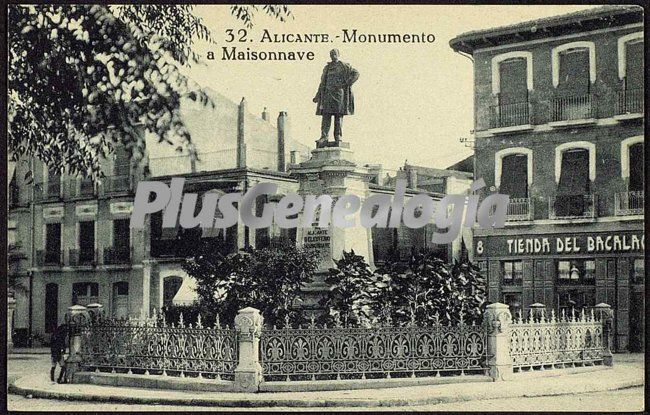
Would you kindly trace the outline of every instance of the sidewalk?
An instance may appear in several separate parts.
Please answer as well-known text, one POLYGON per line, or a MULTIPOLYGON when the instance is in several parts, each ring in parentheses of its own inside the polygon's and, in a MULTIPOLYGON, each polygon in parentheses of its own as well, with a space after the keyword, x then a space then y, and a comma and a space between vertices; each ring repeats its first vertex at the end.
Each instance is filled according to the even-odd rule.
POLYGON ((562 370, 516 374, 510 382, 464 383, 379 389, 329 391, 323 392, 286 392, 253 394, 182 391, 101 386, 82 384, 60 385, 51 383, 44 374, 30 375, 17 380, 10 388, 10 392, 34 397, 101 402, 232 407, 367 407, 421 405, 504 398, 551 396, 615 390, 644 385, 644 372, 643 355, 636 355, 609 368, 573 374, 563 374, 562 370))
POLYGON ((48 347, 35 347, 33 348, 13 348, 9 354, 10 356, 12 355, 33 354, 50 354, 50 348, 48 347))

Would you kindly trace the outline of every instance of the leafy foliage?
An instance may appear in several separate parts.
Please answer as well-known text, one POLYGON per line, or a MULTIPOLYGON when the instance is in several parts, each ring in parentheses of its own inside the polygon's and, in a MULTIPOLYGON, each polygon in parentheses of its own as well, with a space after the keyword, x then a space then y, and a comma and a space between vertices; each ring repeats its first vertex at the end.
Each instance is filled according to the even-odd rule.
POLYGON ((372 319, 372 312, 371 307, 373 300, 372 288, 375 282, 375 277, 363 257, 355 254, 353 250, 349 252, 343 252, 341 259, 335 261, 336 268, 331 268, 325 282, 331 285, 328 295, 321 300, 321 305, 329 310, 329 321, 336 321, 348 325, 369 325, 372 319))
POLYGON ((427 325, 438 321, 443 324, 458 323, 462 315, 463 320, 468 323, 480 321, 485 304, 484 278, 480 275, 479 269, 467 260, 449 265, 429 251, 423 250, 412 255, 408 264, 396 262, 388 262, 374 273, 370 273, 368 266, 362 258, 351 253, 345 253, 342 259, 336 263, 338 268, 330 270, 331 277, 327 281, 333 285, 329 295, 323 303, 332 315, 348 316, 350 324, 385 324, 406 325, 412 323, 427 325))
MULTIPOLYGON (((199 56, 192 50, 195 40, 213 41, 209 30, 193 12, 194 5, 146 5, 56 4, 48 3, 35 5, 9 5, 8 10, 8 148, 11 160, 16 161, 23 156, 35 156, 53 169, 97 178, 101 176, 100 161, 113 151, 118 143, 122 143, 134 160, 139 161, 144 155, 144 131, 154 134, 162 142, 174 145, 179 152, 191 149, 191 137, 180 116, 179 107, 182 97, 214 106, 207 95, 180 72, 181 66, 199 62, 199 56)), ((258 6, 233 6, 232 14, 250 26, 258 6)), ((262 7, 263 12, 282 20, 290 14, 286 6, 268 5, 262 7)))
POLYGON ((294 321, 299 320, 299 314, 294 309, 294 305, 301 300, 300 291, 311 278, 318 265, 318 257, 316 252, 286 244, 271 248, 250 248, 236 253, 226 254, 223 249, 214 245, 204 245, 193 257, 187 259, 182 268, 197 281, 197 291, 200 307, 217 311, 225 324, 232 324, 238 310, 249 306, 259 309, 267 324, 280 324, 287 316, 294 321))

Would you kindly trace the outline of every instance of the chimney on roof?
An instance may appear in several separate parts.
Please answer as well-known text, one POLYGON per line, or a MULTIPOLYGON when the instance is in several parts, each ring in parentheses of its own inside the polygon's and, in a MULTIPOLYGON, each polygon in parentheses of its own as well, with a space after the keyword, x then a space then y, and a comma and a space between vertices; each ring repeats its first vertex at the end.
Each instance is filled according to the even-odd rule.
POLYGON ((285 145, 287 130, 287 111, 280 111, 277 120, 277 167, 278 171, 285 172, 285 145))
POLYGON ((236 167, 241 168, 246 167, 246 155, 245 132, 245 123, 246 101, 243 96, 238 109, 237 137, 237 162, 236 167))
POLYGON ((269 121, 269 115, 267 110, 267 106, 266 108, 265 106, 261 116, 264 121, 269 121))
POLYGON ((294 150, 290 151, 290 164, 295 165, 300 163, 301 161, 300 152, 297 150, 294 150))
POLYGON ((418 178, 417 170, 414 168, 408 165, 407 170, 407 187, 414 190, 417 190, 418 178))

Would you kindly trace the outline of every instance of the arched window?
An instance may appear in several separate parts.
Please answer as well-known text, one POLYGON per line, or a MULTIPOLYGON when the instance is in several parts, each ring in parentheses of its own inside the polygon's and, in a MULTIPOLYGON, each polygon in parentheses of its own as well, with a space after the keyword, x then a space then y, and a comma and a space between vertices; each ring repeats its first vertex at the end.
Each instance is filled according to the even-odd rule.
POLYGON ((524 147, 517 147, 515 148, 509 148, 501 150, 495 153, 495 185, 502 194, 508 194, 512 197, 528 197, 528 187, 532 184, 533 174, 533 157, 532 150, 524 147))
POLYGON ((558 184, 554 207, 554 213, 556 217, 581 217, 586 216, 592 212, 593 204, 591 197, 591 184, 595 179, 595 144, 587 142, 569 142, 556 147, 556 180, 558 184))

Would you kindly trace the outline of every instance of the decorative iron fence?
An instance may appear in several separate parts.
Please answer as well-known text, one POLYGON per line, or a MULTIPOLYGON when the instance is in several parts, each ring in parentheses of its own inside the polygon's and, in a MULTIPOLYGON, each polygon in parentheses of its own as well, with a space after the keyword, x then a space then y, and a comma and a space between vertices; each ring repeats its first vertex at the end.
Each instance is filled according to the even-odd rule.
POLYGON ((317 327, 313 320, 308 327, 262 329, 260 341, 260 359, 265 380, 316 380, 349 378, 354 377, 365 379, 367 375, 374 377, 409 376, 414 377, 418 374, 438 376, 442 373, 461 374, 470 371, 485 372, 487 350, 485 329, 481 326, 462 324, 451 326, 438 324, 428 327, 415 326, 366 328, 350 327, 317 327))
POLYGON ((167 325, 163 316, 155 316, 148 319, 118 319, 102 318, 84 326, 81 331, 82 340, 81 344, 82 368, 86 370, 121 372, 140 374, 157 374, 183 377, 188 376, 203 378, 232 380, 238 359, 238 345, 236 331, 228 327, 222 328, 217 321, 213 327, 203 327, 200 318, 195 326, 185 326, 181 317, 178 325, 167 325))
POLYGON ((593 310, 587 315, 584 310, 576 317, 574 309, 571 315, 567 316, 564 311, 557 320, 554 310, 548 319, 543 312, 538 320, 534 322, 532 311, 528 320, 523 320, 521 316, 513 321, 509 328, 510 332, 510 346, 509 351, 514 369, 550 366, 557 367, 573 366, 577 364, 594 364, 602 362, 604 347, 603 326, 601 322, 595 318, 593 310))

